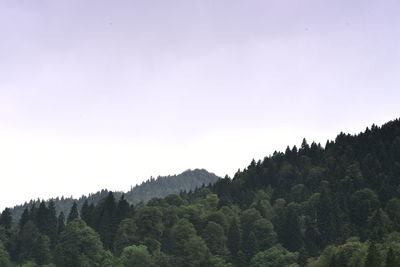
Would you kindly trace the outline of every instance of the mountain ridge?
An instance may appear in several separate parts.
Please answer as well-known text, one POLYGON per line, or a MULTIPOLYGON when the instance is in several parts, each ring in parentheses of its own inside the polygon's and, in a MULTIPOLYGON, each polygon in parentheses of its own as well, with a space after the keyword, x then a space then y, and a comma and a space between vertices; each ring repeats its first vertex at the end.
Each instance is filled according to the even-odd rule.
POLYGON ((141 202, 146 202, 151 199, 157 197, 165 197, 170 194, 177 194, 181 192, 190 191, 202 186, 215 183, 220 177, 204 169, 189 169, 177 175, 159 176, 156 178, 151 177, 147 180, 133 186, 127 191, 113 191, 105 189, 76 198, 70 197, 58 197, 45 200, 40 199, 32 200, 23 204, 14 206, 10 209, 14 220, 15 221, 19 220, 25 208, 30 209, 34 204, 37 208, 43 200, 47 205, 50 201, 54 202, 57 213, 62 212, 67 215, 74 202, 76 202, 80 210, 86 199, 89 204, 96 204, 107 196, 111 191, 118 200, 123 194, 125 199, 131 204, 135 204, 141 202))

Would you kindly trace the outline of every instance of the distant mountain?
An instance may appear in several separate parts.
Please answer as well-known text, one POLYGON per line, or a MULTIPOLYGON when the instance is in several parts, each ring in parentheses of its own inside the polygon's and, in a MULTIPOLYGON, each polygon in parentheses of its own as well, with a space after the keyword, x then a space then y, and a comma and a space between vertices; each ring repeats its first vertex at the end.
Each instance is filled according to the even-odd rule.
MULTIPOLYGON (((116 199, 118 199, 123 195, 128 202, 132 204, 140 202, 146 202, 153 198, 162 198, 171 194, 177 194, 183 191, 187 191, 188 192, 204 185, 213 184, 220 178, 213 173, 211 173, 204 169, 196 169, 194 170, 188 170, 178 175, 168 176, 160 176, 156 178, 152 177, 139 185, 134 186, 128 192, 120 192, 122 191, 113 192, 116 199)), ((46 202, 52 200, 54 201, 57 213, 62 212, 67 215, 74 201, 78 204, 78 208, 80 209, 85 200, 96 205, 98 202, 106 197, 110 191, 105 189, 95 193, 80 197, 79 199, 60 197, 47 200, 46 202)), ((19 220, 25 208, 31 208, 34 204, 37 208, 42 200, 38 199, 14 207, 11 211, 14 221, 19 220)))

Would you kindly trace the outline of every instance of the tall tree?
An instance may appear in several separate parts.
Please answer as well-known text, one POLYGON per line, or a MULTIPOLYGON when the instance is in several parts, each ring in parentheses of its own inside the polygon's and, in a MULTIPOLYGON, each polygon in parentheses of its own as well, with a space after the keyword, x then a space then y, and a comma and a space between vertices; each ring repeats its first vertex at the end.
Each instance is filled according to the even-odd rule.
POLYGON ((78 203, 74 202, 70 210, 70 212, 67 219, 67 223, 69 223, 75 219, 79 218, 79 214, 77 204, 78 203))

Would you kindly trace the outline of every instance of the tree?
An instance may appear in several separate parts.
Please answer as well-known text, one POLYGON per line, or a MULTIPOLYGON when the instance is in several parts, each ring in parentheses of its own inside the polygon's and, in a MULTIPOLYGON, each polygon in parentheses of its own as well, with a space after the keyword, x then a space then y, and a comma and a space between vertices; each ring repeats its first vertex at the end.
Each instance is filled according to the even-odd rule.
POLYGON ((9 259, 9 255, 7 251, 5 249, 1 241, 0 242, 0 266, 4 267, 8 267, 11 266, 10 263, 9 259))
POLYGON ((21 216, 19 223, 19 230, 21 230, 27 221, 30 220, 30 216, 28 208, 25 208, 21 216))
POLYGON ((114 196, 111 191, 106 198, 103 203, 99 204, 96 208, 99 216, 97 216, 97 225, 96 229, 100 235, 100 237, 104 245, 108 249, 112 249, 112 245, 114 237, 114 234, 118 227, 118 222, 115 221, 116 204, 114 196))
POLYGON ((372 240, 376 242, 381 242, 383 239, 384 235, 385 235, 390 232, 392 223, 386 213, 381 209, 377 209, 371 216, 368 220, 369 228, 369 236, 370 240, 372 240))
POLYGON ((119 255, 125 247, 132 245, 135 243, 139 241, 139 239, 136 235, 137 228, 135 222, 132 218, 128 218, 123 220, 120 224, 115 236, 114 243, 114 251, 119 255))
POLYGON ((245 254, 247 262, 248 261, 250 260, 252 256, 259 252, 259 246, 257 238, 254 232, 250 232, 250 234, 245 239, 243 243, 243 251, 245 254))
POLYGON ((288 251, 280 245, 277 245, 265 251, 257 253, 251 260, 250 267, 272 267, 299 266, 296 264, 298 256, 297 253, 293 253, 288 251))
POLYGON ((67 223, 69 223, 74 220, 78 218, 79 218, 79 216, 77 204, 78 203, 74 202, 71 208, 67 219, 67 223))
POLYGON ((94 206, 89 206, 88 200, 86 198, 81 208, 81 213, 80 211, 81 217, 81 218, 86 224, 90 226, 92 225, 93 212, 94 211, 90 208, 94 206))
POLYGON ((55 249, 55 262, 58 267, 90 266, 97 266, 101 261, 103 252, 104 252, 99 236, 96 232, 85 224, 85 222, 80 219, 76 219, 67 224, 65 231, 60 235, 58 244, 55 249))
POLYGON ((40 235, 40 234, 36 226, 33 222, 34 221, 28 220, 24 225, 22 229, 18 235, 17 242, 18 261, 21 262, 31 259, 34 257, 34 251, 37 241, 37 240, 40 235))
POLYGON ((59 234, 65 230, 65 217, 63 212, 60 212, 59 217, 58 215, 57 225, 58 229, 57 227, 57 233, 59 234))
POLYGON ((50 243, 50 239, 45 235, 40 235, 36 242, 36 245, 34 249, 34 256, 35 262, 41 266, 50 263, 51 259, 50 243))
POLYGON ((150 267, 152 263, 152 259, 151 256, 148 251, 146 246, 141 245, 137 246, 133 245, 127 247, 122 251, 121 258, 122 262, 126 267, 137 266, 146 267, 150 267))
POLYGON ((302 234, 301 230, 300 219, 297 213, 296 205, 289 205, 286 210, 282 225, 281 226, 279 234, 279 238, 283 246, 292 252, 297 251, 304 245, 302 234))
POLYGON ((368 248, 367 257, 365 263, 365 267, 375 267, 380 265, 380 261, 381 261, 379 253, 374 242, 371 242, 368 248))
POLYGON ((386 258, 385 265, 385 267, 398 267, 399 265, 397 261, 396 262, 396 257, 392 248, 389 248, 386 258))
POLYGON ((196 231, 193 225, 188 220, 184 219, 180 219, 173 227, 171 230, 171 234, 170 249, 171 253, 175 255, 180 255, 184 249, 186 242, 192 237, 196 235, 196 231))
POLYGON ((258 244, 260 250, 265 250, 271 247, 276 243, 277 239, 277 235, 274 230, 273 224, 268 220, 263 218, 264 219, 259 219, 255 221, 253 227, 253 231, 257 239, 258 244))
POLYGON ((196 235, 189 238, 185 244, 184 248, 182 252, 182 258, 185 264, 184 266, 193 267, 201 266, 206 262, 208 254, 209 253, 207 247, 205 243, 201 238, 196 235))
POLYGON ((9 230, 10 229, 12 225, 12 221, 11 210, 8 208, 7 208, 1 213, 0 218, 0 226, 2 226, 7 230, 9 230))
POLYGON ((240 248, 241 240, 241 236, 240 229, 239 227, 236 219, 234 219, 229 228, 228 232, 228 236, 227 245, 231 253, 231 254, 236 255, 240 248))
POLYGON ((139 235, 144 238, 145 237, 151 237, 157 240, 160 240, 162 233, 164 229, 164 226, 162 222, 162 213, 159 207, 150 207, 146 206, 138 211, 136 223, 138 230, 139 235))
POLYGON ((214 255, 225 256, 226 256, 227 252, 226 243, 226 237, 224 233, 224 229, 218 224, 214 222, 211 221, 210 223, 209 221, 203 233, 203 238, 209 249, 214 255))

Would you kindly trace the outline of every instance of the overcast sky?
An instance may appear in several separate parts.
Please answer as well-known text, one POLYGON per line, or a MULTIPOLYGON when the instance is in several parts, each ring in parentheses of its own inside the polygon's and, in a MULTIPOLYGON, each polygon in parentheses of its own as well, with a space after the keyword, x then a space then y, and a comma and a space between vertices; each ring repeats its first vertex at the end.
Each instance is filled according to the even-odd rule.
POLYGON ((400 2, 396 0, 337 0, 333 1, 307 0, 298 1, 288 0, 180 0, 113 1, 91 0, 0 0, 0 208, 22 203, 28 199, 88 194, 102 188, 125 190, 151 176, 176 174, 190 168, 204 168, 221 176, 230 175, 247 166, 253 158, 260 159, 289 145, 299 145, 303 137, 323 143, 341 131, 357 133, 374 123, 379 125, 400 115, 400 2))

